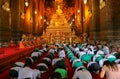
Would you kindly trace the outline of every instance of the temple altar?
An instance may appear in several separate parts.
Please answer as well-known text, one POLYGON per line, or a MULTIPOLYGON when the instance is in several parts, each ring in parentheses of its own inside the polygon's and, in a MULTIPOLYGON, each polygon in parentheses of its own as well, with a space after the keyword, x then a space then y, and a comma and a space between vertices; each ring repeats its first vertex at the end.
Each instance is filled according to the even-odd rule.
POLYGON ((79 42, 79 38, 75 35, 74 31, 72 31, 70 25, 67 21, 63 13, 62 12, 62 8, 61 10, 60 5, 58 5, 57 8, 55 15, 54 13, 50 21, 50 24, 49 25, 43 33, 43 35, 41 37, 42 44, 43 42, 46 43, 61 43, 66 42, 69 43, 67 42, 71 43, 75 42, 79 42))

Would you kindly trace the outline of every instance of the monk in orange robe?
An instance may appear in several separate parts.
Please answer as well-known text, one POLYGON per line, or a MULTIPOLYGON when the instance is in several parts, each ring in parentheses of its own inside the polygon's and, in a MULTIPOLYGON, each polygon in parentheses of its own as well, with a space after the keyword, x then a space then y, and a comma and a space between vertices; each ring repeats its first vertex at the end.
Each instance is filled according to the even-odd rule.
POLYGON ((19 43, 19 48, 25 48, 25 46, 23 42, 23 41, 22 39, 19 43))

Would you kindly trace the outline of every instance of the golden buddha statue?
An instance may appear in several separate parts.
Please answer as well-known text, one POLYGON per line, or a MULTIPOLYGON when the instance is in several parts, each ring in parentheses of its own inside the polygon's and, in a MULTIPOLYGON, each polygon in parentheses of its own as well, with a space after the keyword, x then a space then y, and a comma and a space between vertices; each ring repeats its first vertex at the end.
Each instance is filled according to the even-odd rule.
POLYGON ((56 12, 58 13, 56 14, 60 14, 58 15, 62 14, 62 8, 61 10, 60 5, 58 5, 57 8, 56 12))

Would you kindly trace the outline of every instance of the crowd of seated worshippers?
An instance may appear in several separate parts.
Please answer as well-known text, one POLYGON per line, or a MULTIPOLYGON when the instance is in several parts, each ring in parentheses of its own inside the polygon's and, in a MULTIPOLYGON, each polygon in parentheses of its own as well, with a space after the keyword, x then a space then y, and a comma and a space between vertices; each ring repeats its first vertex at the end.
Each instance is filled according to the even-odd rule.
POLYGON ((50 65, 52 65, 52 61, 54 57, 55 52, 56 54, 56 49, 53 48, 55 47, 48 49, 50 50, 47 50, 47 46, 43 45, 43 48, 39 50, 38 48, 35 48, 30 57, 27 57, 25 60, 25 62, 16 62, 12 68, 10 69, 9 74, 11 79, 40 79, 42 74, 43 74, 49 70, 50 65), (41 61, 39 63, 36 61, 46 52, 47 52, 47 56, 41 59, 41 61), (35 63, 37 62, 38 64, 37 64, 35 68, 31 68, 31 66, 35 63), (49 51, 52 49, 53 49, 53 51, 49 51))
MULTIPOLYGON (((65 46, 65 49, 67 51, 67 57, 68 57, 69 61, 74 69, 74 73, 72 79, 92 79, 92 76, 91 73, 87 69, 85 66, 83 66, 83 64, 80 59, 76 56, 76 54, 74 54, 74 52, 71 49, 69 49, 69 47, 67 47, 65 46)), ((72 48, 70 47, 70 48, 72 48)), ((75 46, 76 47, 76 46, 75 46)))
POLYGON ((19 43, 19 48, 27 48, 34 47, 40 45, 40 38, 38 36, 36 39, 32 38, 28 38, 22 39, 19 43))
MULTIPOLYGON (((120 56, 119 52, 118 54, 115 47, 114 49, 114 47, 110 50, 109 46, 98 43, 93 44, 85 43, 81 44, 78 43, 74 44, 61 44, 57 47, 59 48, 55 48, 55 45, 51 45, 48 51, 48 54, 46 58, 45 56, 37 66, 37 68, 41 73, 42 74, 48 71, 49 71, 50 64, 53 68, 54 66, 53 73, 50 74, 50 79, 52 79, 60 77, 62 79, 67 79, 68 77, 67 73, 68 75, 65 58, 67 57, 69 60, 69 61, 74 69, 74 73, 72 79, 92 79, 92 76, 90 72, 94 72, 96 74, 100 74, 100 78, 101 78, 105 77, 105 75, 110 75, 105 78, 110 79, 118 79, 111 75, 111 77, 110 74, 112 70, 110 69, 113 68, 113 71, 116 73, 115 76, 118 77, 118 73, 120 72, 120 68, 118 64, 120 64, 120 59, 119 61, 120 56), (54 58, 54 56, 55 52, 58 56, 58 58, 54 58), (108 71, 109 69, 110 73, 108 71), (82 76, 85 75, 87 76, 82 76), (111 68, 109 68, 110 66, 111 68)), ((33 53, 31 58, 33 59, 33 62, 38 61, 36 60, 40 57, 37 56, 38 52, 35 54, 33 53)), ((46 51, 45 47, 44 50, 39 50, 41 53, 46 51)), ((32 76, 31 79, 33 79, 32 76)))
MULTIPOLYGON (((119 54, 114 46, 110 49, 108 45, 107 46, 105 42, 105 46, 103 43, 103 45, 97 42, 95 45, 91 44, 86 44, 86 43, 81 45, 80 48, 79 45, 67 45, 67 46, 66 48, 68 47, 69 49, 65 49, 67 50, 68 54, 68 58, 70 59, 70 63, 72 60, 72 65, 74 68, 73 61, 77 61, 76 60, 83 63, 83 64, 87 64, 86 66, 87 70, 90 70, 88 71, 93 72, 97 74, 99 73, 100 74, 101 72, 100 71, 103 70, 104 66, 106 65, 104 64, 107 60, 108 61, 112 64, 111 65, 117 66, 115 65, 119 63, 119 58, 120 54, 119 54), (89 48, 91 48, 90 52, 89 49, 89 48), (79 48, 79 49, 78 51, 78 46, 79 48)), ((107 77, 105 78, 109 79, 119 79, 112 76, 109 77, 111 78, 107 77)), ((118 69, 116 70, 118 71, 114 73, 118 73, 120 68, 118 67, 120 66, 114 68, 118 69)), ((103 77, 103 71, 102 71, 102 76, 100 76, 101 78, 106 77, 104 76, 103 77)), ((104 75, 105 75, 105 74, 107 71, 106 69, 106 71, 104 70, 104 75)), ((76 66, 75 69, 77 66, 78 65, 79 65, 78 63, 76 66)), ((115 74, 117 78, 117 76, 119 75, 115 74)), ((81 77, 80 79, 82 79, 81 77)))
POLYGON ((18 61, 14 63, 12 69, 11 67, 9 73, 10 79, 39 79, 40 78, 42 73, 41 72, 38 67, 32 68, 31 67, 38 59, 39 58, 46 52, 48 51, 44 49, 46 48, 42 49, 44 48, 41 49, 35 48, 31 55, 31 56, 26 57, 25 60, 26 61, 18 61))

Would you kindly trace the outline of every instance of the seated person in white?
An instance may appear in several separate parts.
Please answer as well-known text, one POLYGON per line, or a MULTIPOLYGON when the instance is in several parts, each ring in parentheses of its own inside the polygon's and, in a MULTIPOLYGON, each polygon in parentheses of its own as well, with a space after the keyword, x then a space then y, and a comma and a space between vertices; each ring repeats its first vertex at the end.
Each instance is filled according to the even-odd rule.
POLYGON ((24 67, 24 63, 22 62, 17 62, 13 65, 15 66, 11 68, 9 72, 9 75, 11 79, 17 79, 18 78, 18 74, 20 70, 20 69, 24 67))
POLYGON ((55 54, 53 53, 55 53, 55 49, 52 47, 51 47, 48 52, 48 54, 51 53, 55 54))
POLYGON ((103 66, 103 63, 109 59, 104 58, 99 61, 100 68, 104 67, 103 66))
POLYGON ((21 62, 16 62, 15 61, 14 66, 24 67, 25 63, 21 62))
POLYGON ((29 63, 25 64, 25 67, 24 67, 19 70, 18 79, 25 79, 26 78, 33 79, 33 70, 34 69, 30 68, 31 63, 29 63))
POLYGON ((118 59, 116 60, 115 61, 116 64, 120 64, 120 59, 118 59))
POLYGON ((32 57, 26 57, 25 62, 25 64, 33 64, 34 60, 33 61, 32 57))
POLYGON ((40 79, 41 77, 41 71, 38 69, 33 69, 33 78, 31 79, 40 79))
POLYGON ((38 69, 42 72, 40 73, 44 73, 48 71, 49 70, 48 66, 44 63, 40 63, 37 65, 37 69, 38 69))
POLYGON ((102 50, 98 50, 96 54, 97 55, 104 55, 104 52, 102 50))
POLYGON ((63 59, 64 58, 54 58, 52 61, 52 66, 53 66, 59 61, 63 59))
POLYGON ((98 72, 99 74, 100 66, 97 62, 95 62, 92 61, 88 63, 87 68, 88 70, 97 74, 98 72))
POLYGON ((109 47, 106 45, 102 47, 104 48, 102 49, 105 55, 108 55, 110 52, 109 47))
POLYGON ((116 58, 113 54, 109 54, 104 57, 107 58, 110 62, 114 62, 116 59, 116 58))
POLYGON ((60 50, 58 54, 59 57, 61 58, 65 58, 65 52, 63 48, 60 48, 60 50))
POLYGON ((81 66, 76 69, 75 70, 74 74, 72 79, 92 79, 92 75, 91 74, 85 67, 81 66))
POLYGON ((45 63, 48 67, 51 66, 51 59, 47 57, 43 58, 41 61, 41 63, 45 63))
POLYGON ((74 49, 74 53, 77 55, 79 51, 79 47, 76 45, 74 49))
POLYGON ((75 69, 80 66, 82 66, 82 63, 80 59, 74 59, 72 63, 72 67, 75 69))
POLYGON ((36 62, 39 56, 39 52, 32 52, 31 57, 33 58, 34 62, 36 62))
POLYGON ((93 56, 93 61, 98 63, 102 58, 103 60, 103 56, 98 54, 93 56))

